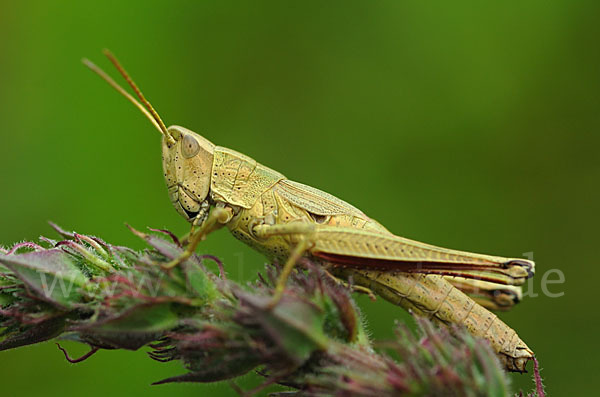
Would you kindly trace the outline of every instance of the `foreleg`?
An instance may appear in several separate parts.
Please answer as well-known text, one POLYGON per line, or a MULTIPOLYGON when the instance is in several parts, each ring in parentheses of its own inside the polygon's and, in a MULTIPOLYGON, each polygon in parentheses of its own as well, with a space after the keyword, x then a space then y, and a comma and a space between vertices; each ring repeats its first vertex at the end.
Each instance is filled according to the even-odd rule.
POLYGON ((179 257, 162 266, 165 269, 171 269, 189 258, 195 251, 199 243, 206 238, 208 234, 218 229, 231 220, 233 216, 232 210, 228 208, 215 207, 209 214, 205 220, 197 229, 190 233, 188 240, 188 244, 184 252, 179 257))

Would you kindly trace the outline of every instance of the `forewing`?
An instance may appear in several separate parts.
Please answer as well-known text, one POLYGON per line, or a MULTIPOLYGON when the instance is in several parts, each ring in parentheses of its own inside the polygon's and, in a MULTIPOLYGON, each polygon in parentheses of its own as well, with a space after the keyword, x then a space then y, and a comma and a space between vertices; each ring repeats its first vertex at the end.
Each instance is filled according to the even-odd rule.
POLYGON ((291 203, 311 213, 319 215, 338 215, 342 214, 353 215, 369 219, 362 211, 330 194, 307 185, 285 179, 278 182, 274 187, 275 191, 282 197, 291 203))

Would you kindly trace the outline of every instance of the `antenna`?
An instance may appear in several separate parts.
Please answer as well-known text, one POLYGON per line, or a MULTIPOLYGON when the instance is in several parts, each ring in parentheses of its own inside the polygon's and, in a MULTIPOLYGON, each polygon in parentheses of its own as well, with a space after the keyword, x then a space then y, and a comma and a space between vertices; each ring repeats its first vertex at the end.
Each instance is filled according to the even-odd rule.
POLYGON ((142 103, 138 102, 136 99, 117 83, 106 73, 100 68, 86 58, 81 60, 84 64, 108 83, 117 91, 137 107, 166 138, 169 145, 175 143, 174 139, 169 133, 164 123, 156 111, 149 102, 143 95, 141 91, 112 53, 105 49, 104 53, 117 69, 134 91, 142 103))

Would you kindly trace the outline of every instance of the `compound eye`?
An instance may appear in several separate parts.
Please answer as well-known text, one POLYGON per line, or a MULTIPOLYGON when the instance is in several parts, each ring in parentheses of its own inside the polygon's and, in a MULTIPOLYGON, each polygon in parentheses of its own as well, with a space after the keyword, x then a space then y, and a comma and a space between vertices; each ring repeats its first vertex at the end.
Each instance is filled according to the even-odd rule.
POLYGON ((196 139, 193 136, 189 135, 185 135, 182 141, 182 153, 185 158, 190 158, 194 156, 199 152, 200 146, 196 139))

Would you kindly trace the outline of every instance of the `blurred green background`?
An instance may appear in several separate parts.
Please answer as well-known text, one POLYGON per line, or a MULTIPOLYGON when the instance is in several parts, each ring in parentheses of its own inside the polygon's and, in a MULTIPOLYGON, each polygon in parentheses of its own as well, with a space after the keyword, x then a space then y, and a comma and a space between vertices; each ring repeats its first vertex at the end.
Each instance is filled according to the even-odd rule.
MULTIPOLYGON (((538 272, 525 300, 510 313, 500 314, 538 355, 550 395, 586 395, 600 366, 589 358, 598 352, 598 267, 597 251, 600 109, 599 2, 539 1, 521 2, 406 2, 402 1, 284 2, 105 1, 96 3, 76 1, 3 2, 0 12, 0 187, 0 242, 5 245, 51 233, 47 220, 121 244, 143 247, 123 225, 161 227, 183 234, 189 228, 170 205, 161 172, 159 135, 140 113, 82 65, 79 58, 88 57, 116 76, 100 49, 109 47, 121 60, 168 124, 179 124, 195 130, 217 144, 239 150, 294 179, 322 189, 347 200, 400 235, 451 248, 519 257, 533 253, 538 272), (557 268, 564 274, 565 283, 548 285, 547 291, 563 296, 552 298, 543 293, 542 280, 558 280, 557 268)), ((142 352, 101 352, 84 364, 68 365, 52 342, 0 353, 0 381, 2 396, 27 395, 234 395, 228 384, 148 386, 153 381, 184 372, 180 365, 153 362, 142 352)), ((200 248, 223 258, 231 278, 251 280, 265 260, 223 231, 212 236, 200 248)), ((404 311, 385 302, 358 297, 375 338, 392 337, 393 319, 412 321, 404 311)), ((532 387, 530 375, 511 375, 515 389, 532 387)), ((250 374, 240 383, 246 388, 259 383, 261 379, 250 374)), ((72 355, 85 352, 86 347, 70 344, 72 355)))

